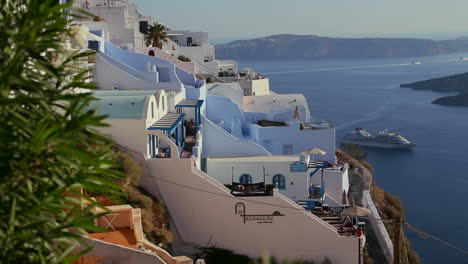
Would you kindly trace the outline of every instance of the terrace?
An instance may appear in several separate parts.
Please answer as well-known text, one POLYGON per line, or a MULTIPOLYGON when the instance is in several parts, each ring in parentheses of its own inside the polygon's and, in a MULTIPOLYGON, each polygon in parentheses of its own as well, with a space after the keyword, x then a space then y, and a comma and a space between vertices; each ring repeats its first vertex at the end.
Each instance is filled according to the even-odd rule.
MULTIPOLYGON (((164 250, 145 239, 141 221, 141 209, 135 209, 128 205, 107 206, 106 208, 111 212, 96 220, 96 226, 107 229, 107 231, 101 232, 90 233, 90 237, 95 240, 117 245, 123 247, 145 252, 151 255, 156 255, 162 259, 166 264, 188 264, 194 262, 189 258, 184 256, 174 257, 164 250)), ((94 252, 91 254, 98 255, 103 254, 107 257, 112 256, 118 256, 119 249, 115 248, 104 252, 94 252)), ((134 254, 134 251, 128 251, 125 256, 130 256, 134 254)), ((97 213, 104 213, 103 209, 97 207, 97 213)))

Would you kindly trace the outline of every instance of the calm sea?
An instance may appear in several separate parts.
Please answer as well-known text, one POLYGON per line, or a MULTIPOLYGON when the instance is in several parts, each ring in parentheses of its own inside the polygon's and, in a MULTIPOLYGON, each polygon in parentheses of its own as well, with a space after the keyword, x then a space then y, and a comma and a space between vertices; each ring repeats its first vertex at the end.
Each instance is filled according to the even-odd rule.
MULTIPOLYGON (((362 127, 374 133, 382 129, 389 129, 401 134, 417 144, 413 151, 393 151, 369 150, 368 160, 374 167, 374 178, 381 187, 401 198, 405 205, 407 222, 422 230, 468 250, 468 108, 437 106, 430 102, 445 95, 428 91, 415 91, 398 86, 402 83, 406 83, 461 73, 468 71, 468 61, 460 61, 459 57, 468 57, 468 52, 431 57, 358 60, 280 61, 239 61, 240 69, 250 67, 270 78, 271 89, 280 93, 300 93, 306 95, 313 118, 320 120, 332 120, 337 130, 337 138, 357 127, 362 127), (412 64, 418 60, 422 64, 412 64), (451 59, 454 61, 437 62, 451 59)), ((412 231, 405 230, 413 246, 420 255, 424 263, 468 263, 468 256, 430 239, 424 240, 412 231)))

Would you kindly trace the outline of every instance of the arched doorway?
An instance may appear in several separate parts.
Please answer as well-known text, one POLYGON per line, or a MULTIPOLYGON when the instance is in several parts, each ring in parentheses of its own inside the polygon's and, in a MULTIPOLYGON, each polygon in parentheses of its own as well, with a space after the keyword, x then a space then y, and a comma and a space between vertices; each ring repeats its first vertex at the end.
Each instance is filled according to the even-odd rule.
POLYGON ((155 52, 152 50, 150 50, 148 54, 150 56, 155 56, 155 52))

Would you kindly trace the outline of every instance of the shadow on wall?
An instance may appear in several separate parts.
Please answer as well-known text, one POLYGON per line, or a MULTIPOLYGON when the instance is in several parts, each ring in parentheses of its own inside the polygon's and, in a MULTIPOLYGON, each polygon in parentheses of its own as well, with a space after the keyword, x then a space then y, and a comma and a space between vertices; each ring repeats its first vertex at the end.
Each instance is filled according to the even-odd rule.
POLYGON ((240 120, 240 124, 242 131, 242 135, 249 135, 249 131, 248 124, 243 112, 237 104, 233 103, 230 99, 218 96, 207 96, 207 118, 213 122, 220 125, 223 129, 230 133, 232 132, 232 125, 234 121, 237 124, 240 120))
POLYGON ((176 67, 174 64, 159 58, 142 54, 130 52, 120 48, 106 41, 105 46, 105 53, 110 56, 140 71, 144 72, 148 72, 148 61, 152 65, 156 65, 156 68, 160 75, 159 77, 161 82, 180 82, 186 85, 192 86, 198 88, 204 85, 204 80, 200 80, 196 79, 195 75, 184 71, 176 67), (162 71, 157 68, 168 69, 162 71))
POLYGON ((241 140, 235 137, 227 132, 222 128, 212 122, 202 115, 202 122, 204 129, 204 134, 205 142, 203 145, 203 150, 204 156, 224 155, 227 156, 262 156, 271 155, 271 153, 261 146, 251 141, 245 140, 241 140))

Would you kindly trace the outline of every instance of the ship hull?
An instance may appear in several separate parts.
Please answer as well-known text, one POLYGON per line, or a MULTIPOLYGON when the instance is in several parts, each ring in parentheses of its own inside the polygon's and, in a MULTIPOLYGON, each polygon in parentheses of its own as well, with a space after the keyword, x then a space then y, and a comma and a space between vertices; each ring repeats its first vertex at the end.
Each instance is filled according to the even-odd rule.
POLYGON ((369 147, 383 148, 392 149, 411 149, 416 146, 414 145, 416 144, 399 144, 385 143, 373 142, 356 140, 350 141, 352 140, 344 140, 340 143, 343 144, 352 144, 360 146, 369 147))

